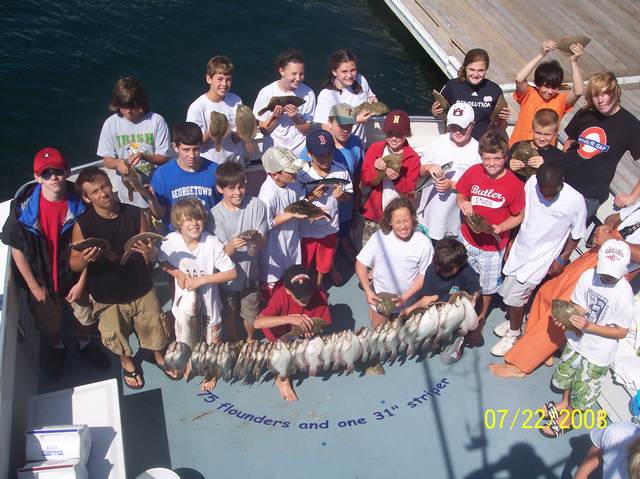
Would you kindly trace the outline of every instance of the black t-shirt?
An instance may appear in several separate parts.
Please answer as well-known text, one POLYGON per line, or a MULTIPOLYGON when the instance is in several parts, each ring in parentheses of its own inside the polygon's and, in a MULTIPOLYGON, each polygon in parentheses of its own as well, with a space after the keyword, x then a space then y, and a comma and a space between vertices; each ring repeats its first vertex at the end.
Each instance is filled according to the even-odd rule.
POLYGON ((485 78, 480 84, 473 86, 466 81, 462 82, 458 79, 451 79, 445 85, 441 93, 449 102, 452 105, 456 102, 468 103, 473 107, 475 120, 475 124, 472 135, 478 142, 487 130, 490 122, 490 117, 494 109, 498 99, 503 92, 497 84, 485 78))
POLYGON ((110 243, 111 249, 118 257, 118 261, 109 261, 104 256, 88 265, 87 290, 97 302, 108 304, 118 304, 131 302, 147 293, 152 287, 149 268, 144 259, 139 253, 132 253, 124 267, 120 265, 120 258, 123 254, 126 241, 140 232, 140 226, 141 208, 126 204, 121 204, 117 219, 106 219, 97 214, 91 206, 77 219, 84 238, 94 237, 105 239, 110 243))
MULTIPOLYGON (((542 149, 537 147, 536 149, 544 161, 544 164, 551 164, 559 166, 563 168, 566 166, 566 155, 563 151, 552 145, 551 145, 546 148, 542 149)), ((515 142, 510 149, 509 161, 512 157, 512 154, 521 142, 515 142)), ((517 174, 517 171, 515 171, 517 177, 523 181, 526 181, 526 178, 522 176, 517 174)), ((507 161, 507 165, 509 164, 507 161)))
POLYGON ((435 267, 432 263, 426 270, 423 286, 416 297, 438 295, 438 301, 447 301, 452 293, 463 291, 472 294, 481 290, 479 280, 479 276, 469 265, 465 265, 455 276, 448 278, 442 278, 436 271, 435 267))
POLYGON ((567 165, 565 173, 565 181, 587 198, 605 200, 609 193, 609 188, 615 174, 616 168, 625 151, 629 151, 635 160, 640 158, 640 121, 622 107, 618 112, 608 117, 603 115, 596 110, 579 111, 565 128, 565 132, 569 139, 576 139, 567 152, 567 165))

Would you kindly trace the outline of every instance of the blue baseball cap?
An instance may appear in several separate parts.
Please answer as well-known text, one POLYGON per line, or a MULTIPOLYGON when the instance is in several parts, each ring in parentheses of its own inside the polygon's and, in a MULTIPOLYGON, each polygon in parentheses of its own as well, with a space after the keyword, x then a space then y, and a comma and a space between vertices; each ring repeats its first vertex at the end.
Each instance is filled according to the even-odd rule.
POLYGON ((336 149, 333 137, 330 133, 324 130, 313 130, 306 136, 306 147, 310 154, 317 156, 329 153, 333 154, 336 149))

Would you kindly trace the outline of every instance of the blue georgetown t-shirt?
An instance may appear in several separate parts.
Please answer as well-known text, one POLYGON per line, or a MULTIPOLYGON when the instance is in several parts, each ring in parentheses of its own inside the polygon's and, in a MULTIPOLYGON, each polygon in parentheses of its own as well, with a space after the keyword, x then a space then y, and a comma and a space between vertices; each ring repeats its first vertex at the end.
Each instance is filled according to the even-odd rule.
MULTIPOLYGON (((195 197, 201 200, 207 212, 220 201, 220 195, 215 188, 217 164, 203 159, 200 169, 195 172, 189 172, 182 169, 178 164, 177 160, 173 159, 157 169, 151 180, 151 185, 161 205, 169 210, 179 199, 187 197, 195 197)), ((166 225, 170 225, 170 210, 164 219, 166 225)))
POLYGON ((460 291, 464 291, 472 294, 481 290, 478 273, 475 272, 469 265, 465 265, 457 274, 449 278, 444 278, 437 274, 434 264, 430 264, 426 271, 423 286, 417 295, 418 299, 424 296, 438 295, 438 301, 448 301, 450 295, 460 291))

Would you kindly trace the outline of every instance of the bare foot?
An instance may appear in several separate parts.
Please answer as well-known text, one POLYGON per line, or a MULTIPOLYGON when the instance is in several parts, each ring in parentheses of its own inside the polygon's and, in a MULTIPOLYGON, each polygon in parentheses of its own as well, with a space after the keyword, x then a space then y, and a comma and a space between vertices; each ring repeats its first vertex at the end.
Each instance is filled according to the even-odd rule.
POLYGON ((553 367, 554 363, 554 357, 552 356, 545 361, 545 366, 549 367, 553 367))
POLYGON ((212 379, 208 380, 204 380, 200 383, 200 387, 201 391, 210 391, 215 388, 215 387, 217 383, 217 378, 213 377, 212 379))
POLYGON ((128 376, 123 373, 123 378, 127 385, 132 388, 137 389, 141 388, 144 384, 144 380, 142 376, 131 358, 123 356, 121 356, 121 364, 123 371, 134 374, 128 376))
POLYGON ((281 396, 283 400, 290 401, 295 401, 299 399, 293 389, 289 378, 282 380, 280 378, 276 378, 275 383, 279 390, 281 396))
POLYGON ((522 378, 528 375, 521 370, 517 366, 509 364, 494 364, 489 364, 489 368, 492 374, 499 377, 510 378, 522 378))

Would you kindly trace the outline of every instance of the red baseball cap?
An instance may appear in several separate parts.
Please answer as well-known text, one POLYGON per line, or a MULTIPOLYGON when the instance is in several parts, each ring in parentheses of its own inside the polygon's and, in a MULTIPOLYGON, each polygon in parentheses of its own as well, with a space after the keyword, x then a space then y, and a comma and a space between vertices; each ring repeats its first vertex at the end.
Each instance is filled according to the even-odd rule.
POLYGON ((36 152, 34 159, 34 173, 39 176, 40 176, 43 171, 49 168, 55 168, 63 170, 69 169, 67 163, 61 154, 57 149, 50 147, 46 147, 36 152))
POLYGON ((399 110, 393 110, 388 113, 386 117, 382 128, 383 132, 388 133, 395 133, 408 136, 411 134, 410 121, 408 114, 406 112, 399 110))

